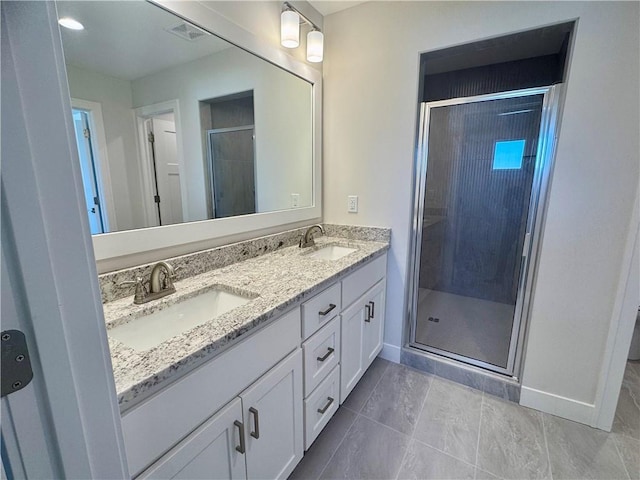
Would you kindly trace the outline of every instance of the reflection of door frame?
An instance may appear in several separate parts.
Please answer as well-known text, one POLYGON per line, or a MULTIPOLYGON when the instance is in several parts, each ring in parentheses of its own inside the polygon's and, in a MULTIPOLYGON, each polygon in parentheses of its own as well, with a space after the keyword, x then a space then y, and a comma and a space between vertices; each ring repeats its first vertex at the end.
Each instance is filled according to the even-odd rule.
POLYGON ((254 173, 254 213, 259 213, 257 204, 258 192, 258 183, 256 177, 257 166, 256 159, 255 125, 244 125, 242 126, 212 129, 206 130, 207 163, 209 174, 209 185, 211 193, 211 199, 210 197, 212 218, 219 218, 216 216, 215 185, 215 177, 213 165, 213 153, 211 147, 211 139, 213 134, 225 133, 249 130, 253 131, 252 140, 253 138, 253 151, 254 173))
POLYGON ((188 217, 188 203, 185 199, 187 191, 185 168, 183 156, 183 144, 179 101, 175 99, 141 107, 135 109, 137 135, 136 135, 139 153, 140 188, 143 196, 143 209, 145 217, 145 227, 158 226, 157 206, 154 201, 155 191, 154 175, 152 154, 146 136, 145 121, 153 117, 169 113, 173 114, 176 127, 176 134, 178 169, 180 176, 180 186, 183 198, 182 207, 185 222, 188 217))
POLYGON ((408 273, 408 291, 406 301, 407 320, 409 327, 408 341, 410 346, 509 376, 518 377, 522 359, 524 341, 528 323, 532 292, 535 280, 548 194, 548 188, 552 169, 560 99, 562 85, 527 89, 424 103, 421 106, 419 137, 414 174, 414 199, 410 259, 408 273), (416 342, 416 329, 419 273, 419 261, 421 253, 422 233, 426 184, 430 109, 440 107, 494 100, 523 97, 544 94, 534 176, 527 219, 527 233, 523 250, 517 298, 509 348, 507 367, 503 368, 478 360, 449 352, 445 352, 416 342))
POLYGON ((117 222, 107 150, 106 136, 104 126, 104 122, 100 103, 75 98, 71 98, 72 109, 76 110, 80 110, 88 113, 89 128, 93 149, 93 157, 94 163, 97 167, 96 171, 98 195, 101 200, 101 207, 104 229, 105 233, 117 230, 117 222))

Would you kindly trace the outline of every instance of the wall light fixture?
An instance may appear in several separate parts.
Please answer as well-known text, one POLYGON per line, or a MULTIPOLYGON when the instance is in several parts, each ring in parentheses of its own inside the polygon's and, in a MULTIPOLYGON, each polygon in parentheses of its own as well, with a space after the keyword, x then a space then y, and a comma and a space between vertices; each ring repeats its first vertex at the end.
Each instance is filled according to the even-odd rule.
POLYGON ((281 45, 287 48, 296 48, 299 46, 300 28, 300 24, 308 24, 311 28, 307 36, 307 61, 315 63, 322 62, 323 58, 323 35, 318 26, 312 22, 288 2, 284 2, 281 15, 281 45))

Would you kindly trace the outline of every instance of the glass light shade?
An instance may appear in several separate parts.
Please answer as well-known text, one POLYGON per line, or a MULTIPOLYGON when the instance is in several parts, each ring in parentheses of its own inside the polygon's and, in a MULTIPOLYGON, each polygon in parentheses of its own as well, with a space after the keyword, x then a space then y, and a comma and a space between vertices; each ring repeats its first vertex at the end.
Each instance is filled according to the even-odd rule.
POLYGON ((62 26, 69 29, 74 30, 83 30, 84 26, 78 21, 70 17, 63 17, 58 20, 58 23, 62 26))
POLYGON ((322 62, 323 58, 323 35, 321 31, 317 30, 313 30, 308 33, 307 38, 307 61, 315 63, 322 62))
POLYGON ((299 34, 300 30, 299 26, 300 22, 299 15, 295 11, 289 10, 284 10, 281 15, 281 45, 287 48, 295 48, 299 46, 299 34))

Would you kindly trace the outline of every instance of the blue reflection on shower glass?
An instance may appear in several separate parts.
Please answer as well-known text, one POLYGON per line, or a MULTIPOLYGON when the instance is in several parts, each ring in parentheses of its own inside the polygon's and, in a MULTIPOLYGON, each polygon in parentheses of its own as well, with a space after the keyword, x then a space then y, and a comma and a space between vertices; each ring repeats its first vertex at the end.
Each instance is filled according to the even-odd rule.
POLYGON ((493 170, 516 169, 521 169, 525 144, 525 139, 520 140, 504 141, 499 141, 495 143, 493 163, 493 170))

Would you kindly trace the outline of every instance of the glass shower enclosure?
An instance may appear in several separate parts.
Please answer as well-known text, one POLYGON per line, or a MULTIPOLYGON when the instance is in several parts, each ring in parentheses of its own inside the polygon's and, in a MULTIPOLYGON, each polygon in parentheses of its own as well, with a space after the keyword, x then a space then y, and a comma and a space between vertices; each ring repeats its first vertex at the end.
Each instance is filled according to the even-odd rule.
POLYGON ((531 278, 537 250, 538 232, 551 165, 551 154, 555 124, 558 87, 547 87, 426 103, 422 104, 420 135, 416 167, 415 211, 412 248, 411 295, 408 308, 411 330, 410 346, 507 375, 514 375, 518 363, 524 322, 529 303, 531 278))

